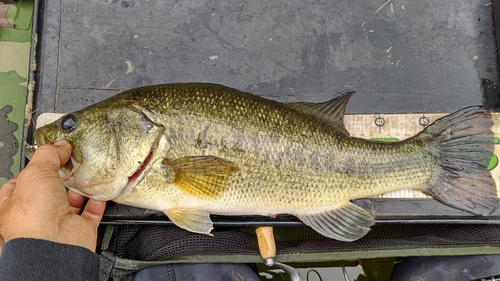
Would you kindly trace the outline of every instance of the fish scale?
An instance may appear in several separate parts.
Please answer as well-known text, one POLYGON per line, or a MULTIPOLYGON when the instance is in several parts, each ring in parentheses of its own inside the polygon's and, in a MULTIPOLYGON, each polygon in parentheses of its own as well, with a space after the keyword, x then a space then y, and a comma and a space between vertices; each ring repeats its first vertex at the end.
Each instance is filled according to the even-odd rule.
POLYGON ((163 211, 175 224, 190 231, 208 234, 213 226, 208 214, 235 215, 261 215, 292 214, 323 235, 343 241, 356 240, 367 233, 375 220, 368 212, 353 204, 350 200, 407 188, 418 189, 453 207, 478 215, 488 215, 497 208, 496 189, 491 175, 486 169, 493 148, 490 115, 479 107, 461 110, 437 121, 417 136, 400 142, 388 143, 350 137, 342 124, 346 103, 353 92, 343 93, 339 97, 323 103, 280 103, 219 85, 195 83, 148 86, 127 91, 76 112, 68 114, 52 124, 38 129, 35 133, 37 144, 52 143, 60 139, 67 139, 73 147, 72 165, 63 168, 61 172, 68 187, 86 196, 100 200, 113 200, 119 203, 163 211), (75 128, 64 128, 60 125, 69 118, 75 122, 75 128), (107 171, 98 174, 91 171, 107 171))

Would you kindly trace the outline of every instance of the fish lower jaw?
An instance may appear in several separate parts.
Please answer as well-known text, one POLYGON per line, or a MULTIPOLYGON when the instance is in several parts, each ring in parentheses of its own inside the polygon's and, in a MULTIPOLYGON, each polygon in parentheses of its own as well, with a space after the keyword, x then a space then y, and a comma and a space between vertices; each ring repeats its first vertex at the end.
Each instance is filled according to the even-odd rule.
MULTIPOLYGON (((67 185, 68 189, 74 192, 75 193, 94 200, 101 201, 106 201, 113 200, 116 196, 117 195, 112 192, 107 193, 104 191, 100 187, 96 187, 90 190, 87 189, 88 192, 83 191, 79 188, 73 187, 67 185), (95 190, 99 190, 101 192, 97 193, 91 192, 95 190)), ((112 186, 110 189, 105 189, 108 190, 113 190, 112 186)))
POLYGON ((73 192, 77 194, 81 195, 85 197, 89 198, 91 197, 87 194, 83 192, 78 189, 70 187, 67 188, 69 189, 73 192))
POLYGON ((101 195, 91 195, 81 191, 81 190, 75 188, 67 187, 73 192, 88 198, 99 201, 107 201, 111 199, 107 196, 101 195))
POLYGON ((75 193, 83 196, 88 198, 100 201, 107 201, 112 200, 118 196, 123 189, 127 182, 128 178, 127 176, 119 171, 115 171, 116 173, 109 177, 104 179, 98 179, 90 178, 76 174, 73 175, 63 182, 68 189, 75 193))

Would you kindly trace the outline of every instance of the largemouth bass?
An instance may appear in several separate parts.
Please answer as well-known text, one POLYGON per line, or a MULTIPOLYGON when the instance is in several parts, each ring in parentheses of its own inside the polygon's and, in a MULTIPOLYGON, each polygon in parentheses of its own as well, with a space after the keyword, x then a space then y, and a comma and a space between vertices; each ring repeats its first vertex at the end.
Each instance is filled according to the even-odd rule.
POLYGON ((492 122, 489 113, 479 107, 466 108, 438 120, 416 136, 396 143, 373 141, 351 137, 343 125, 345 107, 352 93, 345 93, 339 97, 323 103, 280 103, 220 85, 197 83, 150 86, 129 90, 78 111, 66 115, 53 123, 36 130, 35 137, 37 146, 65 139, 73 145, 72 159, 59 171, 67 187, 82 195, 98 200, 111 200, 123 204, 162 211, 178 226, 192 232, 209 234, 213 226, 208 214, 231 215, 262 215, 291 214, 324 236, 344 241, 353 241, 365 235, 374 223, 373 216, 350 200, 408 188, 420 190, 447 205, 478 215, 489 215, 498 207, 495 183, 486 167, 493 154, 492 122))

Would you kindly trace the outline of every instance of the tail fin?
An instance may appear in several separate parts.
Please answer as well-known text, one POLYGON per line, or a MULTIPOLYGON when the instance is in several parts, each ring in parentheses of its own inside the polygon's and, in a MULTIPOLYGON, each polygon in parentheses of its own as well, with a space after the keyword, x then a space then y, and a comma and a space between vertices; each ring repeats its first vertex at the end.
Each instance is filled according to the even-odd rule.
POLYGON ((490 114, 480 107, 469 107, 453 113, 438 120, 424 130, 416 137, 430 143, 429 150, 443 169, 422 192, 447 205, 478 215, 486 216, 494 212, 498 205, 496 186, 491 174, 487 169, 488 164, 493 154, 493 134, 490 129, 493 124, 490 114))

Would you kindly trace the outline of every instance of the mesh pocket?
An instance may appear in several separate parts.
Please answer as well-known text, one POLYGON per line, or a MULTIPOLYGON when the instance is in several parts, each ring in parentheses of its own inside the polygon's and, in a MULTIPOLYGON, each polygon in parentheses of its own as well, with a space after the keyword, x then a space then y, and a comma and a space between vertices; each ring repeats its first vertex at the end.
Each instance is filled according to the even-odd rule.
MULTIPOLYGON (((418 225, 376 225, 365 237, 353 242, 344 242, 331 239, 322 236, 307 227, 274 227, 278 255, 292 254, 360 251, 404 249, 417 248, 449 248, 479 246, 500 246, 500 227, 491 225, 418 225)), ((259 255, 257 241, 253 228, 222 229, 213 231, 214 236, 192 233, 181 229, 175 226, 154 226, 126 225, 128 226, 116 226, 110 246, 111 251, 124 258, 150 261, 157 260, 166 260, 183 256, 200 255, 259 255)))

